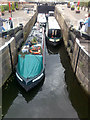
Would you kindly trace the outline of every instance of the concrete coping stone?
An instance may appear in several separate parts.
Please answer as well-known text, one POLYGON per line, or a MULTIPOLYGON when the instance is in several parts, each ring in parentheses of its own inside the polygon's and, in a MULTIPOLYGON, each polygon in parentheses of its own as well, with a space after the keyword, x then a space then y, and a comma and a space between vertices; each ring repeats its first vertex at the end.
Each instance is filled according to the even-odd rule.
POLYGON ((85 47, 80 44, 80 40, 77 38, 76 37, 76 42, 83 51, 90 57, 90 55, 85 49, 85 47))
POLYGON ((70 20, 70 19, 65 17, 65 12, 64 14, 62 8, 58 7, 60 6, 56 6, 57 10, 60 10, 61 15, 65 21, 65 22, 67 25, 69 29, 72 25, 71 21, 70 20))
POLYGON ((12 37, 7 43, 6 41, 4 45, 0 47, 0 51, 2 51, 6 46, 7 48, 7 45, 11 43, 14 39, 14 37, 12 37))

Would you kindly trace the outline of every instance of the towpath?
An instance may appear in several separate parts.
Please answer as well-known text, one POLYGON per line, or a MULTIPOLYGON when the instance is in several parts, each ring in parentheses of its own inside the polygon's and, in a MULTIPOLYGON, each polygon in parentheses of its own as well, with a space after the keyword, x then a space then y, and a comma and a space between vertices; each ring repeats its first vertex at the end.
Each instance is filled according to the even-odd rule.
MULTIPOLYGON (((28 15, 27 12, 28 11, 24 9, 20 10, 22 9, 18 10, 14 11, 16 12, 12 12, 12 19, 14 28, 18 26, 20 23, 23 24, 24 27, 26 24, 34 14, 35 12, 34 11, 30 11, 28 15)), ((6 43, 9 39, 8 35, 7 38, 8 39, 2 38, 0 38, 0 47, 5 44, 5 41, 6 43)), ((9 17, 11 17, 11 13, 7 12, 6 11, 4 16, 1 17, 8 20, 9 20, 9 17)), ((8 26, 6 22, 3 24, 3 25, 6 30, 9 28, 6 26, 8 26)), ((33 9, 35 10, 36 9, 36 5, 35 4, 33 9)))
POLYGON ((85 14, 88 14, 88 12, 83 10, 84 9, 80 10, 80 13, 76 13, 75 10, 73 10, 75 11, 71 10, 71 8, 67 8, 67 6, 65 5, 57 5, 58 9, 62 10, 62 13, 66 19, 69 18, 71 23, 72 25, 73 23, 73 26, 77 28, 78 22, 80 19, 86 20, 85 19, 85 14))
MULTIPOLYGON (((80 13, 76 13, 74 9, 74 11, 71 10, 71 8, 67 8, 67 6, 65 5, 57 5, 56 7, 60 10, 65 18, 65 19, 69 19, 71 24, 72 26, 73 24, 73 27, 77 29, 78 25, 78 21, 81 19, 85 20, 85 14, 89 14, 88 13, 85 9, 85 12, 82 8, 82 10, 80 10, 80 13)), ((82 47, 83 45, 85 49, 90 55, 90 49, 89 48, 90 44, 90 40, 80 40, 82 47)))

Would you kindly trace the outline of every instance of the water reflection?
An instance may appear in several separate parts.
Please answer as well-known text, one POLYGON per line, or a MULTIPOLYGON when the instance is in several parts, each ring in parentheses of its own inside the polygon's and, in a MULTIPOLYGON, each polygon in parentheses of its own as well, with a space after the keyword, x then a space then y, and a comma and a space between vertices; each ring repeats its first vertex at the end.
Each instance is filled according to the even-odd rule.
POLYGON ((65 80, 67 87, 66 85, 69 96, 69 98, 71 102, 73 107, 74 107, 78 114, 79 118, 85 118, 87 119, 89 115, 89 109, 88 109, 90 105, 88 104, 90 104, 89 101, 90 100, 87 95, 86 95, 84 91, 80 85, 74 73, 73 74, 73 70, 70 64, 70 59, 64 45, 64 43, 62 43, 61 46, 56 47, 52 47, 47 45, 48 53, 51 54, 59 54, 60 56, 60 61, 65 69, 65 80))
POLYGON ((8 110, 13 103, 13 102, 18 95, 18 94, 22 94, 22 95, 25 99, 25 100, 27 103, 34 98, 34 97, 38 92, 42 90, 42 88, 41 88, 44 82, 44 79, 35 87, 28 92, 27 92, 20 86, 21 85, 17 83, 19 82, 17 82, 15 74, 12 74, 10 78, 3 87, 2 90, 2 94, 3 92, 2 97, 2 113, 4 117, 6 115, 8 110))
POLYGON ((47 49, 49 56, 51 54, 55 55, 53 54, 58 54, 60 49, 60 46, 53 46, 55 47, 48 45, 46 42, 47 49))
POLYGON ((22 95, 25 99, 27 103, 32 100, 39 91, 42 91, 42 86, 44 82, 45 79, 44 79, 38 84, 36 85, 38 86, 36 86, 29 91, 27 92, 23 89, 22 88, 20 85, 19 90, 22 95))
POLYGON ((73 70, 70 64, 70 60, 68 55, 65 49, 64 45, 63 43, 62 46, 64 49, 60 49, 59 53, 60 55, 61 62, 62 64, 65 69, 65 79, 67 86, 67 88, 69 95, 70 100, 73 106, 77 112, 79 117, 82 118, 88 118, 88 97, 83 90, 78 81, 74 73, 73 74, 73 70))
POLYGON ((85 94, 77 81, 76 77, 74 74, 70 64, 70 60, 65 49, 64 45, 62 44, 61 46, 55 47, 54 48, 50 46, 47 45, 47 50, 49 54, 49 56, 47 53, 47 58, 46 71, 45 82, 44 80, 40 82, 37 86, 27 93, 18 83, 16 80, 15 75, 12 75, 5 85, 3 87, 3 115, 8 115, 5 117, 11 116, 13 110, 15 113, 14 112, 12 116, 13 116, 17 115, 18 111, 21 110, 21 116, 18 115, 20 117, 27 115, 33 117, 35 115, 50 117, 52 116, 52 118, 57 116, 58 117, 60 118, 60 116, 66 115, 65 117, 69 116, 70 118, 70 114, 72 116, 76 115, 75 111, 72 108, 72 105, 73 106, 77 113, 80 118, 87 118, 88 116, 88 98, 85 94), (18 105, 19 104, 23 109, 28 109, 24 111, 19 108, 18 105), (57 58, 57 56, 59 57, 60 55, 60 59, 57 58), (52 75, 52 69, 54 73, 52 75), (13 105, 14 103, 15 107, 14 109, 13 105), (51 88, 53 87, 54 89, 52 90, 51 88), (71 110, 72 111, 67 111, 67 110, 71 110), (59 55, 59 56, 57 55, 58 53, 59 55), (57 61, 60 60, 60 62, 57 61), (51 62, 52 60, 53 62, 53 63, 51 62), (65 78, 62 77, 66 76, 65 77, 65 78), (19 100, 23 99, 22 100, 22 101, 19 100), (18 101, 18 104, 15 104, 17 103, 18 101), (64 68, 61 67, 63 66, 64 68), (59 69, 56 68, 58 67, 59 69), (53 79, 56 78, 55 80, 53 79), (21 97, 19 96, 22 95, 21 97), (26 111, 28 110, 29 112, 26 111), (54 66, 55 64, 55 68, 54 66), (60 79, 59 77, 60 75, 60 79), (64 85, 64 89, 63 87, 64 85), (36 99, 35 97, 36 95, 36 99), (46 110, 46 114, 45 112, 46 110), (48 112, 49 110, 49 114, 48 112))
POLYGON ((19 91, 18 92, 17 82, 15 80, 15 75, 12 75, 8 81, 7 79, 7 81, 3 87, 2 90, 2 110, 3 116, 6 114, 10 106, 12 105, 13 101, 17 96, 19 91))

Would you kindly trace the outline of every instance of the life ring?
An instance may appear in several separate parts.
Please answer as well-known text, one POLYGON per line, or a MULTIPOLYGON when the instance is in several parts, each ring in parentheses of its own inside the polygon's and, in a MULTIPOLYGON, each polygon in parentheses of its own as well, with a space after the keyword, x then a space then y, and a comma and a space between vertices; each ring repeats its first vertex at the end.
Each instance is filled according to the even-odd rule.
POLYGON ((32 49, 30 49, 30 53, 35 54, 40 54, 42 52, 40 50, 40 46, 35 47, 37 46, 32 46, 32 49))
POLYGON ((35 54, 40 54, 41 53, 40 50, 36 51, 34 50, 36 49, 32 49, 31 48, 30 53, 35 54))
POLYGON ((32 44, 31 49, 36 50, 40 50, 40 46, 37 46, 33 45, 32 44))

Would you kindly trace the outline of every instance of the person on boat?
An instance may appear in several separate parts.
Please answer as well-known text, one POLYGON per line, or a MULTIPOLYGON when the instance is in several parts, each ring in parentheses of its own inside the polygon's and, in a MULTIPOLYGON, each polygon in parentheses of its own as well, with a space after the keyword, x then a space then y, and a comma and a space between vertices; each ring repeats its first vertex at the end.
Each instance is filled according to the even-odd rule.
POLYGON ((1 17, 1 12, 0 14, 0 33, 2 33, 2 30, 5 31, 5 28, 3 26, 3 22, 4 22, 8 21, 2 18, 1 17))

